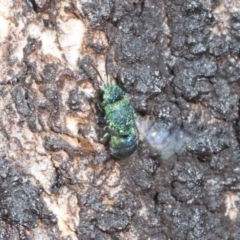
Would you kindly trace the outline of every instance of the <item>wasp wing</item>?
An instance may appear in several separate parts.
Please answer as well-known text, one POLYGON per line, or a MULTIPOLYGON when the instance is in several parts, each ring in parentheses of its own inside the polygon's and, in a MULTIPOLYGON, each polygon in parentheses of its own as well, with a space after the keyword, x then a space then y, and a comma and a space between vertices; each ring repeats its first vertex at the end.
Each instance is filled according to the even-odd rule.
POLYGON ((143 137, 152 150, 157 153, 160 154, 163 159, 167 159, 171 157, 174 153, 180 153, 184 148, 185 143, 191 140, 191 134, 181 126, 176 124, 175 126, 168 127, 167 125, 161 122, 158 122, 140 117, 136 117, 136 125, 139 132, 143 137))

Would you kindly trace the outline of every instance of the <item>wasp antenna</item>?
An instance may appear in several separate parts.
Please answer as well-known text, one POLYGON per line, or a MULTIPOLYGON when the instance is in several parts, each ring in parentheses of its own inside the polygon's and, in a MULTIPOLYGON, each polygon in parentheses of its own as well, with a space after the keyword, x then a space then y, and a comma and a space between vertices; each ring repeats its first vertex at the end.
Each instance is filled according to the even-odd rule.
POLYGON ((95 71, 99 77, 105 87, 105 83, 100 73, 96 67, 90 62, 89 63, 91 66, 95 71))
POLYGON ((108 76, 108 67, 107 69, 108 55, 109 49, 108 49, 105 61, 105 70, 107 78, 107 85, 110 86, 110 84, 108 76))

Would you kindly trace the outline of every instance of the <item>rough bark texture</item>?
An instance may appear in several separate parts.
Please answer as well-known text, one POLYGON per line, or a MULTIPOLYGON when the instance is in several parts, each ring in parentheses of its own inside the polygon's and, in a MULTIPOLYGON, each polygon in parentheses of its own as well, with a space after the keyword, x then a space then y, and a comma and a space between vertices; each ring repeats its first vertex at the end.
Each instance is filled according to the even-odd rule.
POLYGON ((88 1, 62 0, 0 0, 0 43, 1 47, 0 118, 0 240, 29 239, 33 240, 46 239, 84 240, 93 239, 175 240, 240 239, 240 122, 239 118, 240 112, 240 3, 236 0, 95 0, 88 1), (191 133, 192 140, 186 143, 184 149, 165 160, 158 154, 153 153, 141 138, 135 152, 126 158, 116 160, 110 156, 108 146, 100 142, 99 134, 104 126, 104 117, 99 109, 102 85, 90 63, 97 67, 101 75, 106 79, 105 62, 110 82, 116 81, 128 94, 137 113, 169 126, 180 125, 191 133))

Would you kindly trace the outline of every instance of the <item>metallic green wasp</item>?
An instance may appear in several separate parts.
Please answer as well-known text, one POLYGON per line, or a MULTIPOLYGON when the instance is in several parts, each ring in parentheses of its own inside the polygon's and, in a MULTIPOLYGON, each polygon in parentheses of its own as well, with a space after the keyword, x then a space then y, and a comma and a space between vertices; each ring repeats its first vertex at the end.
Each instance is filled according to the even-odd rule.
POLYGON ((176 126, 171 129, 167 129, 163 123, 149 120, 138 116, 132 106, 130 101, 121 87, 116 84, 108 84, 106 85, 98 70, 91 64, 90 64, 96 72, 104 85, 103 92, 103 100, 102 104, 105 112, 105 117, 108 127, 108 134, 110 137, 109 145, 111 155, 117 158, 119 158, 130 155, 137 147, 139 132, 153 151, 161 154, 163 159, 167 159, 173 155, 173 154, 182 150, 184 144, 191 139, 190 134, 179 126, 176 126))
POLYGON ((138 140, 138 134, 135 125, 135 119, 136 115, 134 109, 131 104, 124 91, 117 85, 112 85, 104 88, 103 93, 103 104, 106 116, 106 120, 111 134, 110 141, 110 151, 112 155, 116 157, 120 157, 128 155, 136 148, 138 140))
MULTIPOLYGON (((138 139, 138 134, 135 123, 136 113, 125 93, 118 85, 114 84, 107 84, 107 86, 104 86, 103 93, 103 100, 102 104, 104 109, 105 114, 105 118, 108 126, 108 133, 110 137, 109 145, 110 147, 110 151, 111 155, 117 158, 123 157, 128 155, 133 152, 137 145, 138 139)), ((103 83, 105 84, 100 74, 96 68, 92 65, 91 65, 95 70, 103 83)))

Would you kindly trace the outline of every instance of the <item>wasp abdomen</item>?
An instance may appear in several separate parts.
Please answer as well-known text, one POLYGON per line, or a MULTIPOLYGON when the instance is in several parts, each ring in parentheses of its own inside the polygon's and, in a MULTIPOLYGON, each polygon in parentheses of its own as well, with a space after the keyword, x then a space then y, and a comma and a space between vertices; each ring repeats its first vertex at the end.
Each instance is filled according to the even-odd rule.
POLYGON ((135 112, 129 100, 125 95, 125 93, 119 86, 115 85, 111 85, 104 89, 103 99, 104 99, 103 103, 107 122, 109 127, 110 133, 110 150, 112 155, 116 157, 120 157, 128 155, 134 150, 137 145, 138 137, 137 131, 135 125, 135 112))
POLYGON ((138 140, 137 134, 131 134, 127 136, 111 136, 110 143, 110 151, 113 156, 118 157, 123 157, 128 155, 133 152, 134 149, 136 148, 138 140))

